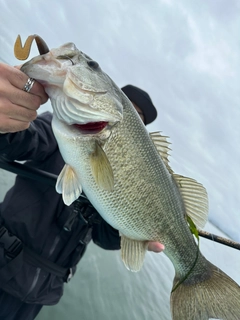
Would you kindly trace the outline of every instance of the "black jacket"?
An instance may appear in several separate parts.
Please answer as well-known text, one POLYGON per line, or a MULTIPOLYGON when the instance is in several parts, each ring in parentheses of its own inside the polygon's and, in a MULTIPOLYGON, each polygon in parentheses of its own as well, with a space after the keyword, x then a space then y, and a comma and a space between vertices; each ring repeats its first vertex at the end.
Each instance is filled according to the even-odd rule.
MULTIPOLYGON (((65 268, 74 268, 83 255, 87 244, 91 239, 102 248, 111 250, 119 249, 120 243, 118 231, 114 229, 104 221, 88 201, 80 200, 77 216, 73 214, 74 204, 68 207, 64 205, 61 194, 56 193, 55 188, 23 177, 17 177, 15 185, 7 193, 1 207, 1 224, 20 239, 25 246, 47 259, 65 268), (92 216, 88 223, 86 216, 92 216), (71 231, 65 230, 70 225, 71 231)), ((37 118, 27 130, 17 133, 0 135, 0 156, 8 160, 27 160, 27 165, 35 167, 58 175, 64 164, 51 128, 52 114, 47 112, 37 118)), ((21 266, 5 284, 6 275, 1 280, 1 271, 9 262, 4 253, 0 238, 0 288, 26 302, 44 304, 55 304, 62 296, 64 279, 56 276, 26 262, 23 255, 21 266)))

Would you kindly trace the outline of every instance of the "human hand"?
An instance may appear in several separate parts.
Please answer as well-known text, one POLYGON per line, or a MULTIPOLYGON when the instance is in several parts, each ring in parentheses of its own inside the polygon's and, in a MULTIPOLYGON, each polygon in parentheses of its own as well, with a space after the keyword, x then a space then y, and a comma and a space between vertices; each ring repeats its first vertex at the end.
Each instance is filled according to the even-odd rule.
POLYGON ((24 86, 26 83, 29 77, 25 74, 16 68, 0 63, 0 133, 4 133, 21 131, 27 129, 32 121, 37 117, 37 110, 41 104, 45 103, 48 99, 48 97, 44 90, 43 86, 39 82, 35 81, 32 88, 31 88, 30 92, 23 91, 24 86))
POLYGON ((148 247, 148 251, 152 251, 153 252, 158 253, 162 252, 165 248, 166 247, 162 244, 158 242, 149 242, 148 247))

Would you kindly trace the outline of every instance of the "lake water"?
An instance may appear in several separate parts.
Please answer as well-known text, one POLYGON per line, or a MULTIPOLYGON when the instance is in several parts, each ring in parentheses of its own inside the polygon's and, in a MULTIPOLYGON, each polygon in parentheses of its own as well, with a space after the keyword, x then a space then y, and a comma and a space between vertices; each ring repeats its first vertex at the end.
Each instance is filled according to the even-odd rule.
MULTIPOLYGON (((174 272, 172 264, 164 254, 147 253, 143 268, 137 273, 132 273, 125 268, 121 260, 119 251, 113 252, 105 251, 91 243, 83 259, 79 264, 78 271, 70 283, 66 285, 64 295, 59 304, 49 307, 44 307, 37 318, 37 320, 107 320, 171 320, 169 300, 174 272)), ((240 255, 239 251, 224 246, 205 239, 201 239, 201 249, 205 256, 212 262, 219 267, 236 281, 240 284, 240 255)), ((216 234, 224 235, 208 222, 206 229, 216 234)))

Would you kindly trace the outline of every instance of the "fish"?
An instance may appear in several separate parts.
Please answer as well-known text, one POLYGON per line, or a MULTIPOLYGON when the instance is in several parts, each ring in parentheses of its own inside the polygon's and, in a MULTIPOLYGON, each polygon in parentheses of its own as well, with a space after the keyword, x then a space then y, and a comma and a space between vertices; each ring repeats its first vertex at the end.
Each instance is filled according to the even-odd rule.
POLYGON ((50 98, 53 110, 52 128, 65 164, 56 182, 56 191, 62 195, 64 203, 69 206, 84 192, 88 199, 103 218, 113 227, 118 230, 121 238, 121 256, 126 268, 136 273, 143 265, 149 241, 156 241, 165 245, 164 252, 173 264, 175 272, 170 300, 172 320, 206 320, 210 318, 218 318, 228 320, 236 320, 240 318, 240 287, 235 281, 204 257, 190 229, 190 224, 199 229, 203 228, 207 220, 208 212, 208 196, 205 188, 195 180, 175 173, 170 166, 169 157, 170 146, 167 138, 159 132, 149 133, 137 113, 131 102, 108 75, 103 71, 97 62, 81 51, 72 43, 68 43, 36 57, 22 65, 22 71, 42 84, 50 98))

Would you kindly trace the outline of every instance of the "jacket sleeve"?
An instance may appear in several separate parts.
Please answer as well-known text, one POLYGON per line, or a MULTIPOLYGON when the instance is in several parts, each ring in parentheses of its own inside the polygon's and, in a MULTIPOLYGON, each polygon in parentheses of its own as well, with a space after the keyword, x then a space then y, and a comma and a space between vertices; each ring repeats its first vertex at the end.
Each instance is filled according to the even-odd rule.
POLYGON ((9 161, 16 160, 29 160, 42 161, 44 160, 57 149, 57 143, 53 134, 51 126, 52 115, 50 112, 46 112, 39 116, 38 116, 36 120, 31 123, 30 127, 26 130, 15 133, 0 134, 0 157, 9 161))
POLYGON ((103 218, 99 215, 97 223, 93 223, 92 238, 93 242, 97 245, 104 249, 109 250, 116 250, 120 249, 120 240, 119 231, 110 226, 103 218))

